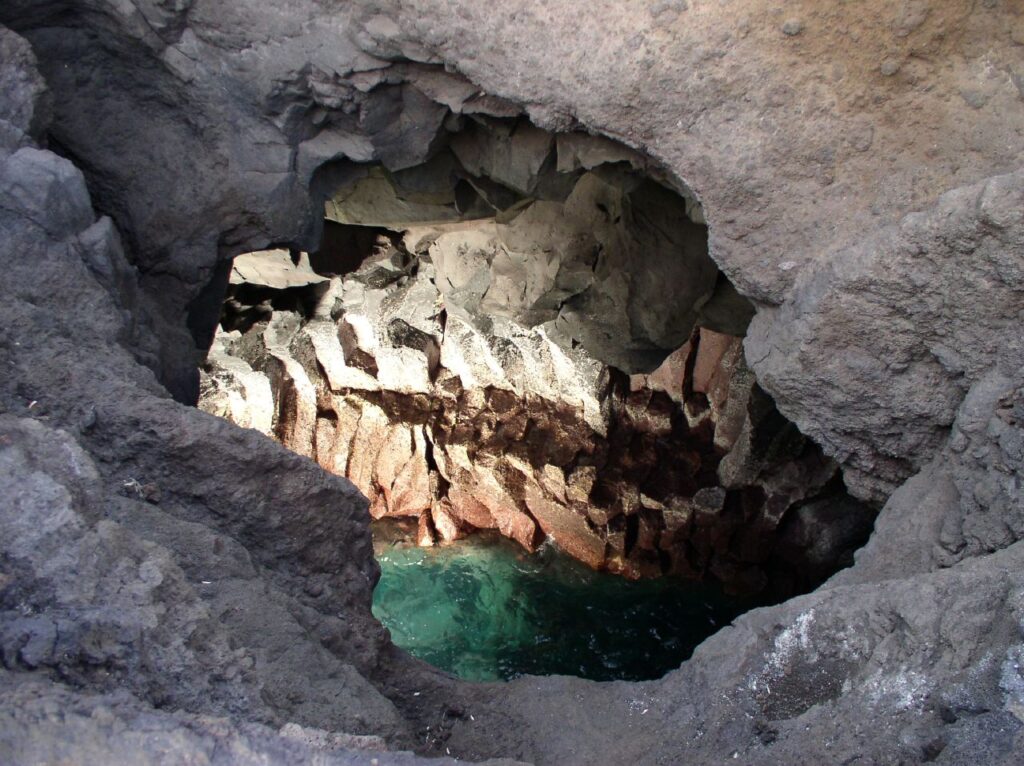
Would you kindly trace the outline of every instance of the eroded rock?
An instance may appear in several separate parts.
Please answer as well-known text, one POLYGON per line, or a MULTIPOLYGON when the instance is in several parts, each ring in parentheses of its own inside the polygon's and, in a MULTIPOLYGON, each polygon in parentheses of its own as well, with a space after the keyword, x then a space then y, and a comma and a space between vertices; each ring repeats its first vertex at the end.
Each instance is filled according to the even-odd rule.
MULTIPOLYGON (((546 538, 589 566, 639 578, 669 573, 716 578, 741 591, 762 590, 773 577, 789 589, 827 575, 828 562, 847 560, 864 535, 836 533, 834 544, 815 547, 814 567, 802 567, 796 547, 816 545, 799 521, 791 523, 786 556, 771 557, 773 543, 787 514, 812 498, 824 506, 842 489, 835 465, 782 417, 745 368, 740 338, 699 328, 651 374, 629 378, 593 358, 586 349, 556 344, 547 334, 556 312, 539 310, 563 273, 573 271, 571 242, 597 242, 555 203, 535 203, 507 225, 487 220, 440 234, 419 256, 403 249, 416 235, 373 251, 358 269, 333 281, 306 316, 278 311, 243 334, 221 332, 207 363, 204 408, 246 422, 258 410, 281 442, 349 479, 369 498, 371 516, 414 519, 418 544, 452 541, 482 529, 495 529, 531 551, 546 538), (266 371, 261 390, 273 389, 273 401, 240 402, 255 370, 266 371), (530 214, 541 204, 551 213, 530 214)), ((838 517, 807 510, 798 518, 823 525, 838 517)), ((306 277, 298 273, 278 276, 283 290, 306 277)))
MULTIPOLYGON (((123 482, 162 483, 161 515, 150 502, 119 517, 141 539, 163 538, 169 559, 196 578, 223 565, 217 543, 240 574, 254 561, 260 570, 252 590, 226 600, 222 615, 257 613, 233 632, 241 646, 270 625, 259 612, 269 586, 283 589, 304 623, 291 640, 392 672, 379 683, 421 730, 433 725, 426 747, 474 758, 513 753, 540 763, 649 762, 875 762, 1018 763, 1021 752, 1020 544, 1013 544, 1017 458, 1011 393, 1020 379, 1012 279, 988 270, 992 251, 1016 258, 1014 215, 1021 141, 1021 16, 1014 3, 806 4, 783 17, 773 3, 608 5, 512 3, 497 10, 449 2, 314 4, 35 2, 13 0, 0 7, 0 19, 27 35, 55 98, 51 137, 85 171, 97 207, 115 216, 62 243, 45 236, 47 208, 0 209, 4 283, 1 406, 70 433, 104 475, 82 513, 98 519, 118 502, 123 482), (528 112, 537 124, 575 130, 580 123, 644 149, 697 189, 710 219, 713 257, 760 309, 752 365, 784 412, 842 463, 859 494, 887 504, 872 542, 839 583, 788 605, 753 612, 708 641, 681 670, 654 684, 590 684, 565 678, 529 679, 470 692, 389 653, 366 614, 372 569, 362 504, 348 486, 259 437, 170 402, 150 370, 182 401, 196 400, 196 342, 208 338, 220 312, 221 288, 206 290, 229 255, 288 241, 311 247, 322 207, 310 203, 305 177, 323 158, 369 162, 381 143, 359 129, 359 112, 394 80, 408 80, 458 111, 528 112), (907 235, 923 249, 897 253, 877 234, 914 211, 938 236, 907 235), (978 185, 999 174, 980 207, 997 212, 973 233, 953 208, 972 213, 978 185), (923 295, 947 309, 899 312, 923 295), (833 367, 850 340, 870 346, 833 367), (959 189, 958 202, 931 209, 942 193, 959 189), (845 264, 863 264, 863 280, 841 276, 845 264), (576 40, 592 41, 599 55, 577 55, 576 40), (303 159, 302 145, 322 134, 326 139, 303 159), (782 33, 788 20, 799 22, 800 35, 782 33), (443 83, 431 91, 422 70, 443 83)), ((188 740, 171 752, 285 763, 323 756, 253 733, 240 710, 216 695, 195 696, 208 724, 167 709, 167 700, 144 690, 143 706, 84 701, 47 678, 45 692, 4 693, 3 758, 10 761, 74 759, 143 761, 155 729, 188 740)), ((25 45, 2 30, 3 109, 13 80, 43 89, 25 45)), ((186 657, 182 666, 144 665, 131 679, 209 678, 210 666, 186 657)), ((47 140, 34 116, 27 131, 0 125, 0 155, 47 140)), ((320 728, 339 728, 338 705, 362 696, 350 686, 332 698, 320 728)), ((595 479, 580 465, 567 478, 567 494, 588 491, 595 479)), ((53 467, 54 483, 74 486, 78 469, 71 463, 53 467)), ((58 611, 44 593, 36 616, 42 625, 58 611)), ((407 129, 401 134, 429 146, 434 137, 407 129)), ((182 646, 192 634, 175 631, 166 643, 182 646)), ((18 670, 38 681, 46 668, 18 670)), ((29 94, 32 115, 47 111, 29 94)))

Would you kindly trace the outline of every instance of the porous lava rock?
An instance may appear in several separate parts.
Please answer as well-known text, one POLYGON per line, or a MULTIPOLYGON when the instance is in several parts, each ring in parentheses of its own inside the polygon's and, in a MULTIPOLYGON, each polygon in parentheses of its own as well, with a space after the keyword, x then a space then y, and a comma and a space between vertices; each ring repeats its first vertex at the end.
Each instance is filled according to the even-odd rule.
MULTIPOLYGON (((1017 763, 1024 752, 1021 584, 1021 289, 1024 18, 1014 2, 772 3, 765 0, 471 4, 450 0, 108 2, 104 0, 8 0, 1 7, 0 79, 0 208, 2 468, 0 586, 4 759, 119 760, 213 751, 213 758, 288 763, 309 753, 279 732, 286 726, 383 736, 389 745, 474 760, 499 755, 542 763, 1017 763), (280 245, 315 250, 326 196, 371 160, 395 171, 424 163, 447 113, 527 117, 542 129, 609 135, 654 158, 698 194, 709 226, 710 256, 757 311, 745 342, 747 364, 786 417, 840 463, 851 492, 885 506, 857 563, 808 596, 746 614, 704 643, 683 667, 658 682, 597 684, 563 677, 525 678, 503 685, 462 685, 396 652, 368 613, 374 577, 366 503, 348 483, 264 437, 181 404, 198 396, 198 366, 212 339, 234 255, 280 245)), ((384 764, 410 758, 382 752, 344 757, 384 764)))

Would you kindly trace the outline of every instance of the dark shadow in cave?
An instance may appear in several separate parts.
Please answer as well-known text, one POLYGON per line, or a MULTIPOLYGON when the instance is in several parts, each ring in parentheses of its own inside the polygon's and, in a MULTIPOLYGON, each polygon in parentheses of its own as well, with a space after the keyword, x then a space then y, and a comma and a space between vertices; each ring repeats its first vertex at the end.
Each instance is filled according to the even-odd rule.
MULTIPOLYGON (((404 584, 394 588, 386 565, 377 607, 406 649, 439 661, 423 638, 433 630, 451 646, 453 625, 483 627, 464 607, 504 621, 488 672, 467 671, 465 654, 446 667, 484 679, 540 670, 608 678, 655 678, 685 660, 699 641, 746 609, 808 591, 845 565, 870 534, 874 512, 847 495, 837 465, 780 413, 744 363, 742 337, 754 311, 707 255, 707 227, 695 196, 642 155, 606 139, 581 133, 551 134, 521 119, 462 118, 436 142, 427 161, 397 170, 340 161, 322 166, 312 187, 325 198, 326 221, 319 250, 309 254, 280 250, 239 256, 232 267, 220 328, 202 375, 202 408, 262 431, 352 482, 369 498, 372 518, 407 521, 407 533, 378 556, 404 584), (658 659, 586 663, 569 647, 553 653, 537 637, 552 633, 525 615, 564 614, 583 597, 619 605, 624 580, 658 580, 663 584, 633 591, 650 606, 644 613, 614 608, 634 630, 659 635, 666 610, 680 612, 679 592, 721 606, 716 617, 658 659), (478 549, 477 566, 446 565, 437 556, 458 556, 496 534, 554 561, 560 555, 601 574, 589 578, 560 563, 551 567, 588 586, 537 588, 494 583, 493 571, 517 572, 505 552, 478 549), (440 582, 449 596, 448 624, 422 623, 382 602, 382 593, 401 593, 407 607, 437 614, 440 582), (409 602, 410 572, 422 572, 423 598, 409 602), (450 546, 427 559, 407 546, 450 546), (536 664, 537 652, 564 657, 564 665, 536 664), (542 604, 546 592, 568 594, 565 601, 542 604), (508 636, 527 637, 513 647, 508 636)), ((597 610, 591 627, 580 625, 580 644, 591 643, 614 614, 597 610)), ((641 646, 629 633, 610 631, 608 657, 619 640, 641 646)))

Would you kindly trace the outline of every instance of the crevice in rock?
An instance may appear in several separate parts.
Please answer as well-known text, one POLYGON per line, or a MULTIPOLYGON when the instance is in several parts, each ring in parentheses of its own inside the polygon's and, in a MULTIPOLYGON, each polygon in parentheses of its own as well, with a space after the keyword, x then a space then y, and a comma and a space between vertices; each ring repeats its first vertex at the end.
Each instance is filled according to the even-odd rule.
POLYGON ((870 531, 874 512, 847 496, 837 466, 780 414, 745 364, 741 339, 754 310, 709 259, 703 213, 695 197, 636 152, 594 135, 548 133, 521 119, 472 115, 447 122, 424 160, 397 168, 329 160, 314 172, 313 187, 326 196, 324 233, 319 250, 296 259, 281 249, 236 257, 219 332, 203 372, 201 407, 264 431, 333 472, 348 477, 370 500, 372 517, 413 519, 419 545, 453 542, 479 530, 496 529, 531 552, 548 539, 588 566, 635 578, 673 575, 718 581, 731 591, 776 599, 811 588, 849 560, 870 531))

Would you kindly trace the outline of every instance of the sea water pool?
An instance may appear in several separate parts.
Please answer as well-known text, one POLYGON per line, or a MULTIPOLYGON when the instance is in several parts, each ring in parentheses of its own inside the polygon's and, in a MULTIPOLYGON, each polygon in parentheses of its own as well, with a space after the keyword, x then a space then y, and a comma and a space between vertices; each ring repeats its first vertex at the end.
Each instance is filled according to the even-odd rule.
POLYGON ((417 657, 466 680, 507 680, 523 674, 541 675, 564 674, 599 680, 641 680, 658 678, 687 659, 699 643, 753 605, 723 594, 719 588, 674 578, 630 581, 613 574, 594 572, 548 544, 532 555, 499 535, 483 534, 437 548, 422 548, 378 537, 375 548, 382 575, 374 594, 373 613, 390 631, 394 642, 417 657))

